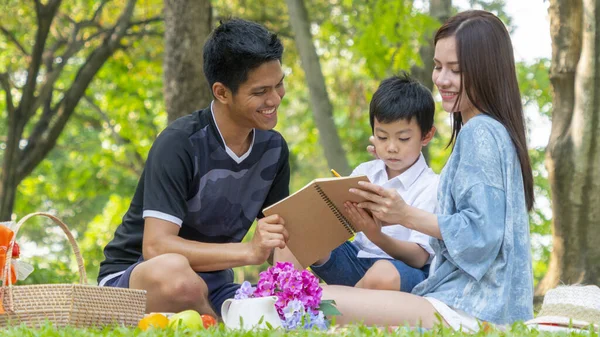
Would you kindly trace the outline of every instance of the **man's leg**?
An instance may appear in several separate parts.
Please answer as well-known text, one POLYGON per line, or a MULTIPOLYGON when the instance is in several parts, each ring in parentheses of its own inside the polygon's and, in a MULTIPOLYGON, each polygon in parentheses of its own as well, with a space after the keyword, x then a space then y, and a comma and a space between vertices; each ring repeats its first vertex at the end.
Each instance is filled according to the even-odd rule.
POLYGON ((204 280, 190 267, 189 262, 183 255, 175 254, 164 254, 143 262, 136 266, 131 273, 129 281, 129 288, 134 289, 143 289, 147 291, 147 299, 146 312, 177 312, 189 309, 195 310, 202 314, 209 314, 216 317, 215 312, 211 306, 208 297, 208 287, 204 280))

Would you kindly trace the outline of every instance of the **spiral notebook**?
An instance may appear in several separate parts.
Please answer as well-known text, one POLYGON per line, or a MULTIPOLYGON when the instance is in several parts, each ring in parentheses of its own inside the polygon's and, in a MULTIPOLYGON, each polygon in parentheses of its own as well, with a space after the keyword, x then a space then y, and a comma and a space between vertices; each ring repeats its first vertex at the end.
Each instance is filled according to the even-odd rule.
POLYGON ((327 178, 315 179, 293 194, 282 200, 264 209, 262 213, 266 216, 277 214, 283 217, 289 236, 287 246, 302 266, 306 268, 352 237, 355 233, 355 227, 346 217, 344 213, 344 201, 360 202, 365 200, 355 194, 349 192, 350 188, 359 186, 358 181, 370 181, 364 174, 360 176, 327 178))

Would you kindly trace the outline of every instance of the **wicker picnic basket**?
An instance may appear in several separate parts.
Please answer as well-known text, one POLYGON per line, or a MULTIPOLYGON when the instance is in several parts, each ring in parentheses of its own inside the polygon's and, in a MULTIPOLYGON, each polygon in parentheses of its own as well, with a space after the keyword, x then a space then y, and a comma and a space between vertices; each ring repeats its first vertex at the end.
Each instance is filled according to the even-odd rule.
POLYGON ((77 244, 67 226, 60 220, 51 214, 39 212, 27 215, 18 222, 13 230, 14 234, 7 251, 11 252, 19 229, 24 222, 35 216, 44 216, 50 218, 64 231, 74 252, 77 261, 79 274, 79 284, 12 285, 10 275, 11 254, 7 254, 6 262, 2 276, 2 284, 0 296, 5 313, 0 315, 0 327, 24 324, 35 327, 51 322, 54 326, 61 327, 69 326, 82 327, 113 325, 135 326, 144 315, 146 303, 146 294, 144 290, 138 290, 88 285, 83 260, 77 244))

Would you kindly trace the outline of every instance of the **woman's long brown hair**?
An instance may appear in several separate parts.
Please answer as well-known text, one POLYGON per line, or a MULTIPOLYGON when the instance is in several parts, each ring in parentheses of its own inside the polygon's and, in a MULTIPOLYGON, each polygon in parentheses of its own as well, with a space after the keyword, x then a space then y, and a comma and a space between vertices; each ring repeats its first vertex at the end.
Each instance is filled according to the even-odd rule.
MULTIPOLYGON (((515 64, 512 45, 509 34, 505 26, 499 18, 489 12, 477 10, 472 10, 460 13, 450 18, 437 32, 434 39, 435 45, 441 39, 455 36, 458 61, 461 73, 461 86, 458 98, 465 91, 469 99, 477 110, 492 117, 505 126, 514 144, 521 166, 527 210, 531 210, 534 202, 533 181, 532 170, 526 142, 524 114, 516 75, 515 64)), ((453 130, 450 144, 454 144, 462 125, 462 117, 460 112, 453 112, 453 130)))

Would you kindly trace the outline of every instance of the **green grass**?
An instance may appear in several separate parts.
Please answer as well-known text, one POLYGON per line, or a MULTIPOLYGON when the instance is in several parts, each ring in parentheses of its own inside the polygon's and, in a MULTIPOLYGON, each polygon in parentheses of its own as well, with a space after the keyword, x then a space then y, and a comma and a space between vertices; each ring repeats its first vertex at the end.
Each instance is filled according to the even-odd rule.
POLYGON ((151 329, 145 332, 138 329, 115 327, 83 329, 69 328, 58 329, 49 325, 36 329, 24 327, 12 327, 0 332, 1 337, 119 337, 123 336, 164 337, 170 336, 177 337, 211 336, 218 337, 267 337, 290 336, 315 337, 320 336, 365 336, 369 337, 400 336, 414 337, 443 336, 477 336, 495 337, 524 336, 528 337, 573 336, 599 337, 597 332, 563 333, 552 333, 530 330, 522 324, 515 324, 507 331, 494 330, 472 334, 456 332, 446 328, 439 327, 426 331, 421 331, 402 328, 391 331, 386 329, 357 325, 340 328, 327 332, 301 330, 292 332, 285 332, 277 330, 269 331, 240 331, 226 330, 222 325, 218 328, 212 328, 207 330, 193 331, 185 329, 176 330, 168 329, 151 329))

